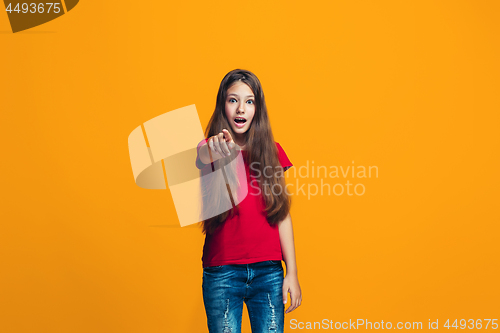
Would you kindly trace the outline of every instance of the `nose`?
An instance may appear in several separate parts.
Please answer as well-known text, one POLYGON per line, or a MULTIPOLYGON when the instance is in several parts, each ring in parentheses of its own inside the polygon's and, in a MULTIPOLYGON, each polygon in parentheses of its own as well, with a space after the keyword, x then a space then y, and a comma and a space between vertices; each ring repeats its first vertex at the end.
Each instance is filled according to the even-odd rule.
POLYGON ((244 103, 240 103, 240 104, 237 111, 239 112, 237 113, 244 113, 244 103))

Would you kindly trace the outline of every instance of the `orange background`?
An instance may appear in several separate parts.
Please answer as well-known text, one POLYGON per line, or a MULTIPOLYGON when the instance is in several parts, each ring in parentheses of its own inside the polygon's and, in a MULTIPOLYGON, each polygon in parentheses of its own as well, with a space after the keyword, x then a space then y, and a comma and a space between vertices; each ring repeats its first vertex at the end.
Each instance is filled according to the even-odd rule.
MULTIPOLYGON (((2 181, 0 249, 0 332, 207 332, 201 289, 202 275, 201 257, 204 238, 198 225, 180 228, 169 190, 143 190, 134 184, 126 140, 131 130, 155 116, 195 103, 204 128, 213 110, 219 83, 227 72, 238 67, 253 71, 262 81, 276 141, 280 142, 295 167, 312 163, 329 166, 379 166, 379 177, 362 180, 367 192, 362 196, 294 196, 292 210, 299 276, 304 304, 284 318, 287 332, 291 318, 300 321, 367 319, 374 322, 422 321, 426 330, 428 320, 499 318, 499 158, 499 1, 326 1, 320 2, 268 1, 130 2, 110 1, 82 1, 67 15, 25 32, 11 34, 6 13, 0 14, 2 80, 0 90, 2 129, 2 181)), ((250 332, 248 317, 244 310, 243 332, 250 332)), ((318 179, 299 179, 306 183, 318 183, 318 179)), ((329 179, 331 184, 347 180, 329 179)))

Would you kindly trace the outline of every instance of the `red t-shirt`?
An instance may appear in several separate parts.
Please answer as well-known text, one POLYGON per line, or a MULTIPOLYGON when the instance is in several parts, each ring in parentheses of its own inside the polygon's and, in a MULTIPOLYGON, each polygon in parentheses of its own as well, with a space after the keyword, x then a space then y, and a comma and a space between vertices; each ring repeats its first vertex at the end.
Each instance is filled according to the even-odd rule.
MULTIPOLYGON (((234 216, 229 218, 211 235, 206 235, 202 259, 203 267, 216 266, 231 264, 246 264, 269 260, 283 260, 278 225, 273 227, 268 223, 265 211, 265 202, 256 182, 250 183, 254 177, 250 176, 248 163, 245 162, 248 194, 239 204, 234 216)), ((284 170, 293 166, 279 143, 275 142, 279 153, 279 161, 284 170)), ((198 157, 195 163, 199 169, 210 168, 210 164, 204 165, 198 157)), ((207 140, 202 140, 198 145, 198 154, 200 148, 207 140)), ((246 151, 240 151, 245 158, 246 151)), ((267 174, 276 170, 268 170, 267 174)))

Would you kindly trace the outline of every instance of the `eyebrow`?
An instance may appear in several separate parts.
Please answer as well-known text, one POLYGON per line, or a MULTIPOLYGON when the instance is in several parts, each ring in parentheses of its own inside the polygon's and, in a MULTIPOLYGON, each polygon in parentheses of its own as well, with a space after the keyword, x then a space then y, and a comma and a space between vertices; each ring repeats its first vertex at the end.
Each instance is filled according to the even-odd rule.
MULTIPOLYGON (((233 95, 239 97, 239 95, 234 93, 230 94, 227 96, 232 96, 233 95)), ((245 97, 254 97, 254 95, 248 95, 245 97)))

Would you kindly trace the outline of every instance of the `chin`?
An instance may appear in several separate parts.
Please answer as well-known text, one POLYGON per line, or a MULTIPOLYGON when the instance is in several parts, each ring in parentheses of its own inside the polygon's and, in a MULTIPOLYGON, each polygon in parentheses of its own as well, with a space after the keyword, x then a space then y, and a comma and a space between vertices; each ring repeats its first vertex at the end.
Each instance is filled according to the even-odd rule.
POLYGON ((235 130, 234 129, 235 133, 242 134, 246 133, 248 131, 248 127, 247 129, 243 128, 241 129, 239 128, 235 130))

